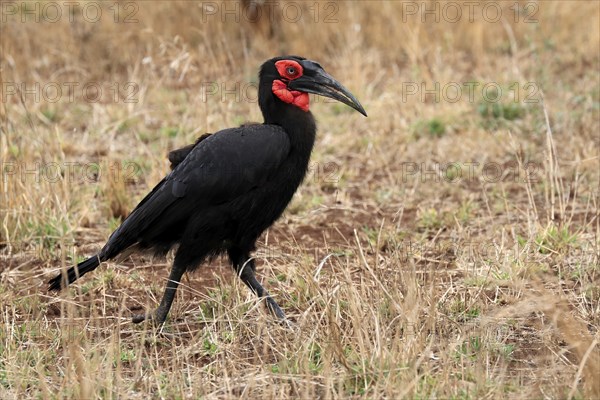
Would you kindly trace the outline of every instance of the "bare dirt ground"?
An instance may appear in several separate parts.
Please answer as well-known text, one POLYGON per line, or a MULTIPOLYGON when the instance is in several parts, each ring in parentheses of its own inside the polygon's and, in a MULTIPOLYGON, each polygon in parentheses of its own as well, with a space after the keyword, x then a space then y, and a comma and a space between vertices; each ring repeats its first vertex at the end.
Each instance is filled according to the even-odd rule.
POLYGON ((444 398, 461 399, 600 398, 600 223, 599 219, 600 145, 600 5, 595 2, 399 2, 281 2, 276 6, 261 5, 261 18, 247 11, 250 2, 129 2, 109 3, 3 2, 2 7, 0 74, 3 98, 0 114, 0 398, 444 398), (291 53, 317 60, 359 98, 370 115, 366 119, 344 106, 313 97, 311 107, 320 127, 309 174, 283 217, 261 239, 255 255, 261 279, 294 323, 292 330, 277 323, 220 258, 185 277, 168 321, 161 329, 130 323, 131 313, 157 306, 172 262, 141 255, 106 264, 59 295, 46 292, 46 281, 59 270, 96 252, 131 209, 168 171, 167 153, 205 133, 261 119, 256 100, 256 70, 266 58, 291 53))

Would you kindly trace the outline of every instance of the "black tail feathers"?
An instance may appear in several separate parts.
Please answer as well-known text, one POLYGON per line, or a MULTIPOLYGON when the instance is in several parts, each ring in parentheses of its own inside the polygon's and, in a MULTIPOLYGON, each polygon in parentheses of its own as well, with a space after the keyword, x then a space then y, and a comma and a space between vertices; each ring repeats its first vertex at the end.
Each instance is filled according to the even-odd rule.
POLYGON ((66 273, 66 283, 63 278, 63 274, 61 273, 52 279, 48 282, 49 286, 49 290, 54 291, 58 291, 62 289, 72 283, 85 274, 97 268, 101 261, 99 255, 95 255, 80 263, 75 267, 70 267, 66 273))

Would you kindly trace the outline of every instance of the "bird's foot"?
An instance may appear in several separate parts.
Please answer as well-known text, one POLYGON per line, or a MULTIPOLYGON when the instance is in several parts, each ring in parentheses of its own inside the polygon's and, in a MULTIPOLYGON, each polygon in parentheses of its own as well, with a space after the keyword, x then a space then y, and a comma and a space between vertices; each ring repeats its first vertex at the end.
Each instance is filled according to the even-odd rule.
POLYGON ((159 307, 152 312, 148 313, 141 314, 137 314, 133 315, 132 320, 133 323, 138 324, 146 320, 156 325, 160 325, 164 323, 166 319, 168 311, 165 311, 159 307))
POLYGON ((292 321, 288 320, 283 311, 272 297, 266 295, 265 302, 266 300, 267 309, 278 318, 280 322, 288 328, 293 330, 296 328, 292 321))
POLYGON ((266 301, 267 309, 279 319, 281 320, 285 320, 287 319, 284 312, 282 310, 272 297, 268 296, 266 296, 265 301, 266 301))

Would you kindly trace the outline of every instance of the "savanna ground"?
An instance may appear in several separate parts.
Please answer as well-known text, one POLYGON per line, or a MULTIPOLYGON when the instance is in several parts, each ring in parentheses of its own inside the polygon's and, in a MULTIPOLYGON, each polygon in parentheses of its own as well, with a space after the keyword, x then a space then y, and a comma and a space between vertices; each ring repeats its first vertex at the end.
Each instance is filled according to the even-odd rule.
POLYGON ((2 93, 0 151, 0 398, 450 398, 459 399, 600 398, 599 133, 599 3, 576 1, 493 2, 453 3, 462 16, 443 2, 280 2, 271 25, 263 12, 255 25, 233 2, 190 2, 99 3, 3 2, 0 37, 2 93), (268 57, 291 53, 317 60, 359 98, 370 115, 367 119, 343 105, 312 99, 319 130, 310 173, 283 217, 261 238, 256 255, 260 277, 296 326, 291 330, 277 323, 220 259, 185 278, 167 323, 160 329, 130 323, 131 312, 156 306, 167 277, 170 261, 138 256, 106 264, 59 295, 48 293, 44 283, 60 269, 96 252, 136 203, 168 170, 167 151, 190 143, 201 134, 261 118, 255 97, 257 67, 268 57))

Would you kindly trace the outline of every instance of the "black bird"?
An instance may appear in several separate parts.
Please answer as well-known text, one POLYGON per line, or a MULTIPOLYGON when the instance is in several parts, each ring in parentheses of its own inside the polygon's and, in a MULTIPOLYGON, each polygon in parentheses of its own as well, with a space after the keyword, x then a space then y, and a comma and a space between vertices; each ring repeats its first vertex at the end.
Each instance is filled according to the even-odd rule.
POLYGON ((165 321, 183 273, 197 268, 205 260, 225 252, 243 282, 257 295, 265 298, 269 309, 280 319, 285 319, 285 314, 256 279, 254 260, 250 257, 258 237, 280 217, 305 176, 316 135, 316 124, 309 107, 309 93, 325 96, 346 104, 366 116, 366 112, 357 99, 317 63, 298 56, 288 56, 269 59, 261 66, 258 93, 259 105, 264 118, 264 124, 253 124, 224 130, 200 137, 196 143, 170 153, 169 157, 173 169, 136 207, 117 229, 113 232, 100 252, 50 280, 49 290, 59 290, 98 267, 100 263, 133 250, 151 250, 158 254, 164 254, 177 245, 173 266, 160 305, 151 313, 133 316, 133 322, 138 323, 146 319, 161 323, 165 321))

